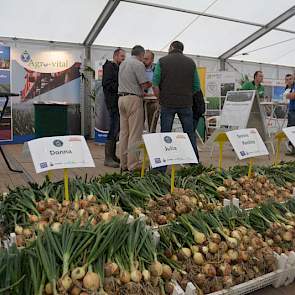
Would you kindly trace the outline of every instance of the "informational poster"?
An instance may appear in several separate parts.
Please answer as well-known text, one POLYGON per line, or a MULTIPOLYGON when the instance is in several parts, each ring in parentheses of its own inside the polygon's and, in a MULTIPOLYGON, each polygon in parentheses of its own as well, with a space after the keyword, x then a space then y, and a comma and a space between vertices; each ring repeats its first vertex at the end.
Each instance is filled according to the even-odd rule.
POLYGON ((32 158, 36 172, 37 173, 45 172, 50 170, 54 170, 67 168, 90 167, 95 167, 95 165, 92 157, 84 137, 82 136, 61 136, 57 137, 48 137, 32 140, 28 142, 28 145, 32 158))
POLYGON ((240 160, 266 155, 270 154, 269 153, 258 131, 254 128, 250 128, 246 129, 242 129, 230 131, 226 132, 226 134, 237 155, 240 160))
MULTIPOLYGON (((7 141, 13 141, 12 118, 12 104, 10 98, 8 101, 6 106, 6 97, 0 97, 0 112, 2 116, 2 119, 0 123, 0 142, 7 141)), ((10 47, 6 46, 0 45, 0 93, 7 93, 11 92, 11 72, 10 67, 11 63, 10 58, 11 52, 10 47)))
POLYGON ((143 138, 147 151, 150 161, 151 167, 154 168, 175 164, 199 163, 196 156, 188 136, 186 133, 158 133, 144 134, 143 138))
POLYGON ((291 126, 293 127, 287 127, 282 129, 285 134, 292 144, 294 147, 295 145, 295 126, 291 126))
POLYGON ((220 126, 232 127, 241 129, 242 128, 246 128, 249 118, 255 95, 255 91, 228 91, 226 97, 225 102, 221 113, 220 126))
POLYGON ((221 72, 208 72, 206 76, 206 97, 215 97, 226 96, 227 92, 227 91, 231 91, 235 90, 236 74, 235 72, 219 71, 221 72))
POLYGON ((56 48, 51 48, 47 46, 27 45, 20 45, 11 48, 11 92, 18 93, 21 95, 12 99, 13 113, 12 111, 13 121, 14 143, 20 143, 34 138, 35 129, 34 110, 34 103, 44 102, 67 103, 73 105, 70 109, 69 117, 74 118, 71 122, 73 129, 76 133, 80 133, 81 118, 80 113, 80 89, 81 77, 80 69, 82 58, 81 50, 75 49, 60 50, 56 48))

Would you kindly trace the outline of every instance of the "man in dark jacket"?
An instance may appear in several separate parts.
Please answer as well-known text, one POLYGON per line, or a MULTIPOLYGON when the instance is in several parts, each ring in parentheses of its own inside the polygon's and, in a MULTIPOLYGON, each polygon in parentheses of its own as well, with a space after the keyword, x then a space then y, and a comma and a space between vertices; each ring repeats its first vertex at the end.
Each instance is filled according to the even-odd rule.
POLYGON ((119 131, 120 128, 119 123, 120 122, 118 104, 118 78, 119 66, 125 59, 126 54, 124 50, 119 48, 114 51, 113 57, 113 61, 107 60, 103 66, 103 71, 102 84, 105 97, 106 105, 109 113, 110 119, 110 126, 106 144, 105 145, 105 158, 104 165, 115 168, 119 167, 120 160, 116 156, 116 143, 118 139, 119 131))
POLYGON ((184 55, 183 52, 184 47, 182 43, 178 41, 174 41, 170 46, 168 55, 160 59, 156 66, 153 79, 154 93, 159 99, 161 110, 160 118, 161 128, 161 132, 171 132, 175 115, 177 114, 180 120, 184 132, 188 134, 192 145, 198 159, 198 152, 196 142, 196 136, 193 124, 193 112, 192 108, 193 104, 193 94, 200 90, 200 82, 195 62, 190 58, 184 55))

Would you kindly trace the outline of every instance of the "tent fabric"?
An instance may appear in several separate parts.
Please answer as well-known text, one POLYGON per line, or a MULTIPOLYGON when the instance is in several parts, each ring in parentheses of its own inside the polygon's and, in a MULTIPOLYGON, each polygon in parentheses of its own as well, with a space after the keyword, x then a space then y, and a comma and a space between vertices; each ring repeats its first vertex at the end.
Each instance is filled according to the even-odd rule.
MULTIPOLYGON (((186 53, 201 56, 218 57, 283 13, 294 6, 294 0, 269 0, 265 1, 247 0, 141 0, 141 5, 122 0, 96 38, 94 45, 101 45, 131 47, 136 44, 140 44, 149 49, 167 51, 170 42, 176 39, 184 43, 186 53), (226 20, 189 13, 189 11, 214 15, 235 20, 236 21, 226 20), (149 4, 168 6, 188 12, 183 12, 150 6, 149 4), (248 24, 238 22, 248 22, 248 24)), ((96 21, 110 0, 53 0, 49 1, 41 0, 12 0, 6 1, 0 12, 1 37, 68 42, 82 44, 96 21)), ((274 29, 234 55, 231 59, 236 60, 259 62, 291 66, 295 66, 295 16, 291 17, 277 28, 293 31, 288 33, 274 29)))

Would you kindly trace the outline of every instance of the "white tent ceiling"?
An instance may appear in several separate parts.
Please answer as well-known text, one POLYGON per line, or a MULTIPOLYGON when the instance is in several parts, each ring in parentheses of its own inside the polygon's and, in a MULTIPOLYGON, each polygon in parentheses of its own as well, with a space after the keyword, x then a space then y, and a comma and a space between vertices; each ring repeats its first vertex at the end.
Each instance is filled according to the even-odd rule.
MULTIPOLYGON (((89 32, 93 31, 97 20, 107 20, 106 24, 102 21, 102 29, 93 43, 97 45, 105 45, 131 47, 136 44, 140 44, 147 48, 158 50, 167 50, 169 43, 176 39, 183 41, 186 53, 207 56, 218 57, 260 29, 277 17, 287 11, 294 8, 295 0, 269 0, 265 1, 249 0, 149 0, 134 1, 130 0, 53 0, 49 1, 41 0, 8 0, 2 7, 0 13, 0 37, 12 37, 41 40, 83 43, 89 32), (105 7, 111 6, 116 2, 120 2, 113 13, 105 14, 105 7)), ((295 15, 278 26, 279 29, 288 30, 289 32, 274 29, 233 55, 232 59, 295 66, 295 15)))

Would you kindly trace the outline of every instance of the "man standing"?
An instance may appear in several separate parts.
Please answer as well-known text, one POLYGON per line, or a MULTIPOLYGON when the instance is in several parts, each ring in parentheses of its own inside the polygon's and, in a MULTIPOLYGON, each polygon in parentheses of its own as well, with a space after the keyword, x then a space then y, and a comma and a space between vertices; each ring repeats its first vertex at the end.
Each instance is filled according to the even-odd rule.
MULTIPOLYGON (((151 132, 156 132, 156 128, 158 120, 158 111, 159 105, 158 100, 155 96, 152 87, 150 87, 150 88, 146 90, 144 94, 146 107, 147 111, 147 118, 146 118, 148 125, 148 131, 151 132)), ((146 50, 145 53, 144 58, 144 62, 146 70, 146 74, 149 81, 151 82, 153 81, 154 67, 155 69, 154 60, 154 54, 151 50, 146 50)))
POLYGON ((252 81, 248 81, 243 84, 241 88, 241 90, 256 90, 257 93, 259 98, 264 98, 264 87, 261 83, 263 82, 263 75, 262 71, 256 71, 254 74, 254 80, 252 81))
POLYGON ((144 89, 148 89, 151 85, 147 78, 143 62, 145 51, 142 46, 137 45, 132 48, 131 57, 125 60, 121 65, 119 71, 119 102, 120 124, 120 161, 122 171, 127 170, 131 171, 138 169, 139 153, 131 150, 135 148, 135 144, 141 140, 143 131, 144 118, 143 101, 144 89))
POLYGON ((177 114, 180 120, 184 132, 188 134, 192 145, 195 151, 197 158, 199 159, 196 141, 196 136, 193 124, 193 112, 192 108, 193 104, 193 94, 199 90, 200 90, 200 83, 198 74, 195 63, 192 59, 183 54, 184 47, 182 43, 178 41, 173 41, 169 49, 169 54, 159 60, 155 69, 153 83, 155 95, 159 98, 161 109, 160 119, 161 127, 161 132, 171 132, 175 115, 177 114))
MULTIPOLYGON (((291 74, 287 74, 285 77, 285 81, 286 85, 284 94, 283 95, 284 100, 289 100, 288 111, 288 120, 287 127, 295 126, 295 89, 294 76, 291 74)), ((293 145, 289 142, 289 146, 290 144, 292 147, 291 151, 287 152, 286 155, 295 155, 295 149, 293 145)))
POLYGON ((118 104, 118 78, 119 66, 121 62, 125 60, 126 55, 124 49, 119 48, 114 51, 113 57, 113 61, 107 60, 103 66, 103 71, 102 84, 105 97, 106 105, 109 113, 110 121, 110 126, 106 144, 105 145, 105 158, 104 165, 109 167, 118 168, 120 162, 116 155, 116 143, 118 139, 120 126, 119 125, 120 122, 118 104))

